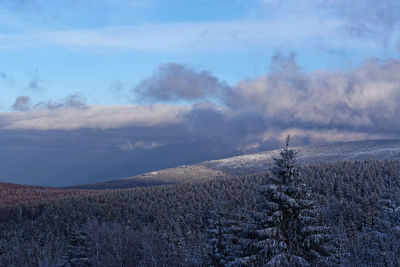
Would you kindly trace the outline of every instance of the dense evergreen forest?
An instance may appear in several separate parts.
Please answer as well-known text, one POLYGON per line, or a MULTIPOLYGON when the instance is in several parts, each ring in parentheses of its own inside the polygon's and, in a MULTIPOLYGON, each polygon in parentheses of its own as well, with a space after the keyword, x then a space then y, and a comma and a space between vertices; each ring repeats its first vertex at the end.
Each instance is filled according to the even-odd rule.
POLYGON ((261 174, 237 177, 117 190, 101 191, 70 190, 63 194, 49 190, 48 194, 41 192, 45 199, 38 197, 26 198, 24 187, 19 187, 11 193, 12 185, 1 183, 2 198, 0 208, 0 266, 400 266, 400 160, 381 161, 373 160, 327 163, 297 167, 295 161, 296 151, 286 148, 281 151, 281 157, 275 160, 274 168, 261 174), (14 194, 20 194, 21 202, 14 194))
POLYGON ((40 202, 45 203, 53 199, 66 198, 83 194, 87 195, 90 194, 96 194, 100 191, 91 190, 93 191, 85 190, 69 190, 53 188, 49 187, 37 186, 33 186, 21 185, 9 183, 4 183, 0 182, 0 207, 6 207, 10 206, 17 205, 32 203, 38 204, 40 202))

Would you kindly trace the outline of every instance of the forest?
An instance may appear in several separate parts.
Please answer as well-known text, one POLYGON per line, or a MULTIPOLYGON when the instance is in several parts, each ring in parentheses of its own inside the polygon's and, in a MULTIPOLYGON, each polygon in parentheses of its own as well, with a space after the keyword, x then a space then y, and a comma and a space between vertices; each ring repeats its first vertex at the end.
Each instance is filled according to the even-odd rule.
POLYGON ((105 190, 58 189, 0 184, 0 266, 400 266, 400 160, 377 160, 347 161, 299 166, 296 161, 296 151, 286 146, 274 161, 274 166, 258 174, 189 181, 178 183, 121 189, 105 190))

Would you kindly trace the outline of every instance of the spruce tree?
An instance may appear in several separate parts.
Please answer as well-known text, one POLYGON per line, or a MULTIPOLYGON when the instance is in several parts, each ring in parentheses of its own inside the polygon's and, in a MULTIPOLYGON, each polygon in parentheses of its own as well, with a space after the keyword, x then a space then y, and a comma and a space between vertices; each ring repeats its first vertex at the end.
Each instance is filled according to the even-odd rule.
POLYGON ((378 266, 400 266, 400 198, 395 191, 399 184, 400 180, 398 176, 394 177, 384 177, 387 189, 382 192, 382 197, 377 204, 379 211, 379 216, 376 216, 373 221, 373 225, 365 227, 359 235, 358 242, 364 246, 364 249, 355 256, 357 259, 359 265, 378 266))
POLYGON ((62 258, 62 262, 61 267, 84 267, 89 266, 88 249, 88 234, 84 231, 77 228, 77 226, 71 226, 68 232, 68 245, 66 253, 62 258))
POLYGON ((331 241, 332 237, 329 233, 328 228, 320 224, 319 217, 320 212, 307 187, 302 183, 296 161, 296 151, 288 147, 290 138, 288 135, 285 148, 280 151, 280 157, 275 159, 272 171, 271 183, 259 189, 260 201, 258 210, 252 212, 251 220, 247 225, 252 225, 244 235, 252 241, 249 247, 245 249, 246 253, 239 256, 229 265, 234 266, 308 266, 312 265, 327 266, 337 263, 336 257, 337 250, 331 241))
POLYGON ((251 240, 246 237, 247 214, 242 211, 229 212, 218 209, 211 211, 208 221, 208 230, 207 228, 208 240, 207 248, 208 250, 206 262, 208 266, 216 267, 229 266, 241 255, 246 251, 243 250, 251 244, 251 240))
POLYGON ((210 216, 208 220, 208 227, 207 231, 208 237, 207 250, 208 250, 206 262, 209 267, 220 267, 225 266, 228 257, 227 253, 226 240, 225 236, 226 232, 226 225, 223 224, 223 219, 220 213, 215 211, 211 211, 210 216))

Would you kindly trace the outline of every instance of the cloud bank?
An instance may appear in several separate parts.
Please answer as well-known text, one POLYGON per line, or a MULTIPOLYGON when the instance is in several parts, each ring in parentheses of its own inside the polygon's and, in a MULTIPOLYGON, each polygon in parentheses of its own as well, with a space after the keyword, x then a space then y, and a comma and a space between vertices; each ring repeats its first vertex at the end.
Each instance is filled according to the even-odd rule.
MULTIPOLYGON (((135 126, 149 126, 178 123, 181 119, 182 113, 189 107, 179 107, 163 105, 145 106, 103 106, 89 105, 83 109, 79 107, 71 106, 59 106, 59 103, 54 106, 51 102, 44 104, 48 107, 39 108, 24 111, 0 113, 0 127, 4 130, 40 130, 44 131, 49 130, 73 130, 85 128, 94 129, 111 129, 135 126)), ((24 107, 20 96, 13 106, 24 107)))
POLYGON ((307 130, 313 129, 318 130, 338 130, 387 135, 395 135, 399 133, 400 126, 396 118, 400 111, 399 103, 400 99, 400 78, 398 74, 400 70, 400 61, 395 59, 381 60, 372 58, 368 60, 361 66, 347 72, 339 71, 317 71, 305 74, 297 64, 292 54, 287 57, 277 54, 272 61, 272 71, 268 74, 249 81, 240 82, 234 90, 227 97, 227 103, 232 109, 245 110, 252 110, 261 114, 268 125, 272 127, 284 129, 289 127, 307 130))
MULTIPOLYGON (((244 80, 233 86, 229 86, 207 71, 198 71, 186 66, 174 63, 165 64, 155 71, 153 75, 139 83, 133 90, 143 100, 154 102, 168 102, 168 104, 117 106, 104 106, 88 105, 77 95, 72 95, 61 101, 32 104, 29 97, 23 96, 16 99, 13 108, 19 112, 0 113, 0 129, 17 130, 73 130, 85 128, 94 129, 112 129, 130 127, 146 127, 145 135, 158 136, 157 143, 165 144, 161 137, 162 133, 158 132, 160 125, 175 125, 180 133, 191 140, 208 140, 212 143, 220 143, 242 152, 264 149, 276 144, 284 134, 291 132, 297 142, 302 143, 329 141, 338 141, 400 137, 400 124, 397 117, 400 112, 400 60, 394 59, 381 60, 376 58, 371 58, 358 67, 347 71, 337 71, 323 70, 305 73, 297 62, 295 53, 287 55, 276 53, 271 59, 270 71, 264 75, 248 80, 244 80), (189 101, 187 105, 177 105, 183 101, 189 101)), ((120 146, 129 149, 143 146, 157 148, 154 146, 131 142, 120 146)))

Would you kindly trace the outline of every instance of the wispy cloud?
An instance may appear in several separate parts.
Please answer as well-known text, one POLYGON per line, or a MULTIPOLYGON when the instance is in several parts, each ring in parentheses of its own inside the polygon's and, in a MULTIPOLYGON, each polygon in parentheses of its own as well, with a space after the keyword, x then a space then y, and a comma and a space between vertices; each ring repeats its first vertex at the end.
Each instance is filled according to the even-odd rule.
POLYGON ((39 75, 39 71, 36 69, 34 70, 32 70, 28 71, 28 75, 30 76, 30 79, 28 83, 28 88, 33 91, 40 91, 45 90, 45 87, 43 86, 43 82, 39 75))
POLYGON ((396 0, 381 0, 383 1, 367 0, 357 1, 352 3, 344 0, 336 0, 334 1, 323 1, 322 4, 326 7, 333 11, 336 16, 345 20, 346 24, 344 29, 352 36, 373 38, 382 42, 386 45, 393 44, 393 41, 397 41, 400 36, 398 32, 398 28, 400 24, 400 18, 399 14, 400 6, 400 2, 396 0))
POLYGON ((163 144, 159 142, 153 141, 144 141, 140 140, 133 143, 129 140, 127 140, 124 144, 118 145, 118 148, 121 148, 119 149, 127 151, 132 150, 136 150, 140 149, 149 150, 157 148, 163 146, 163 144))
POLYGON ((34 30, 18 34, 0 34, 2 41, 0 48, 39 46, 49 45, 74 48, 83 48, 87 47, 100 48, 119 48, 158 52, 199 51, 211 48, 221 51, 232 46, 261 46, 268 42, 277 45, 288 42, 295 41, 303 42, 316 36, 324 36, 331 39, 335 29, 343 24, 335 20, 326 20, 322 27, 315 18, 306 18, 300 21, 287 18, 286 21, 246 20, 211 22, 197 22, 149 24, 135 26, 111 27, 92 29, 56 30, 52 31, 34 30), (275 31, 278 27, 280 31, 275 31))
POLYGON ((52 110, 64 108, 81 109, 87 109, 86 100, 79 93, 75 93, 70 95, 59 101, 54 101, 50 100, 46 102, 40 102, 33 104, 29 96, 21 96, 17 97, 12 107, 16 111, 40 110, 52 110))

